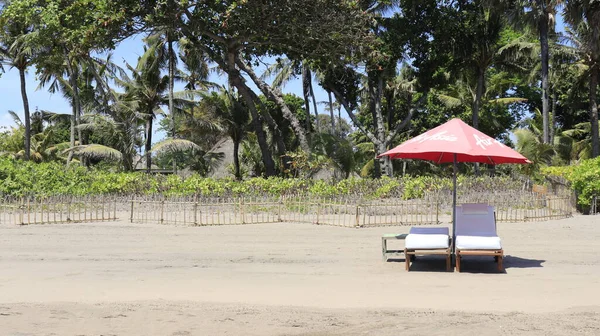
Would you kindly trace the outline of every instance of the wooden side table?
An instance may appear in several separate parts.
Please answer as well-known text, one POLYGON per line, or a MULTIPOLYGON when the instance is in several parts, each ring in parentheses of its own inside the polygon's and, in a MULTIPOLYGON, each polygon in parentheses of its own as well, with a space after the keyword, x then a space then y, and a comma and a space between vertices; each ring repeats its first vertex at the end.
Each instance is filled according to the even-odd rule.
POLYGON ((404 249, 398 250, 388 250, 387 247, 387 240, 405 240, 405 239, 408 234, 384 234, 382 237, 382 251, 383 261, 387 261, 388 257, 391 256, 395 256, 404 255, 404 249))

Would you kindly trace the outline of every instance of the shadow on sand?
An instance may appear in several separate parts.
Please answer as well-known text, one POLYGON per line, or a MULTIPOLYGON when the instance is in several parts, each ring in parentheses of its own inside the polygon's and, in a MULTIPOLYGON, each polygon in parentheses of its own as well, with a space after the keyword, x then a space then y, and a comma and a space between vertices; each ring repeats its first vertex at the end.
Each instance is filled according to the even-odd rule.
MULTIPOLYGON (((417 256, 416 259, 411 262, 410 271, 425 272, 446 272, 446 260, 445 256, 431 255, 425 256, 417 256)), ((388 262, 396 262, 401 263, 402 267, 405 267, 405 258, 399 258, 397 259, 388 259, 388 262)))
MULTIPOLYGON (((461 273, 506 274, 506 269, 515 268, 538 268, 542 267, 545 260, 529 259, 508 255, 504 257, 504 266, 505 270, 501 272, 498 271, 496 263, 492 257, 471 256, 463 257, 461 265, 461 273)), ((445 272, 445 257, 441 256, 420 256, 411 264, 410 271, 425 272, 445 272)), ((400 263, 404 266, 405 259, 401 258, 395 259, 388 259, 388 262, 395 262, 400 263)))

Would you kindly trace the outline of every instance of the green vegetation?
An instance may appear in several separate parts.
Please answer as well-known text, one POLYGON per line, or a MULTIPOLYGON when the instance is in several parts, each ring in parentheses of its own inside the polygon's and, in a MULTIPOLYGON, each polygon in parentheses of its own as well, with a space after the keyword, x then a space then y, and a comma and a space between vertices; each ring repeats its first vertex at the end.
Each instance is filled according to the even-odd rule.
MULTIPOLYGON (((272 177, 267 179, 261 178, 254 178, 238 181, 232 178, 222 179, 205 178, 195 174, 184 179, 176 175, 150 175, 140 172, 111 172, 99 169, 89 169, 79 166, 71 166, 66 169, 60 164, 55 162, 36 164, 32 162, 21 162, 5 158, 0 160, 0 194, 15 196, 32 195, 46 196, 67 194, 75 195, 122 194, 142 195, 149 194, 216 196, 260 196, 307 195, 326 197, 357 197, 376 198, 399 197, 405 199, 418 198, 441 191, 451 191, 453 181, 449 178, 429 177, 415 177, 371 179, 351 178, 339 181, 329 181, 293 178, 272 177)), ((521 184, 510 177, 482 177, 476 178, 461 175, 458 180, 459 188, 463 190, 491 190, 516 191, 521 189, 521 184)))
POLYGON ((593 196, 600 196, 600 158, 584 160, 579 163, 580 164, 560 167, 547 167, 542 169, 542 173, 552 176, 558 176, 564 178, 571 183, 573 190, 577 192, 578 198, 578 204, 585 209, 589 207, 593 196))

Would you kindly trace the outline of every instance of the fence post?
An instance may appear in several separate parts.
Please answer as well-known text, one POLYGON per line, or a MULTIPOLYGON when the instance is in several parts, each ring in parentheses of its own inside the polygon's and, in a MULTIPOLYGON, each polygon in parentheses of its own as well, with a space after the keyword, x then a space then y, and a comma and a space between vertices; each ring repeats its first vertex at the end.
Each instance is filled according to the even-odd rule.
POLYGON ((355 225, 356 228, 360 227, 360 213, 359 209, 360 207, 357 203, 356 208, 355 225))
POLYGON ((160 223, 163 224, 164 220, 164 200, 161 201, 160 210, 160 223))
POLYGON ((436 202, 436 224, 440 224, 439 217, 439 210, 440 206, 439 205, 439 197, 436 197, 435 204, 436 202))
POLYGON ((316 222, 316 224, 319 224, 320 207, 320 206, 318 202, 314 204, 317 206, 316 222))
MULTIPOLYGON (((131 202, 130 218, 130 222, 133 223, 134 217, 134 198, 132 195, 131 202)), ((116 214, 115 212, 115 216, 116 218, 116 214)))
POLYGON ((101 221, 105 221, 105 195, 102 195, 101 198, 101 215, 102 213, 101 221))
POLYGON ((282 218, 281 213, 283 202, 283 198, 281 195, 278 204, 277 218, 278 222, 282 222, 282 218))
POLYGON ((196 226, 198 225, 197 220, 197 209, 198 205, 197 198, 197 194, 195 194, 194 197, 193 212, 194 210, 193 219, 194 223, 192 223, 196 226))
POLYGON ((30 204, 30 199, 28 196, 27 201, 27 224, 31 224, 30 215, 31 211, 30 204))
POLYGON ((20 208, 19 217, 19 223, 20 225, 24 225, 24 201, 22 197, 20 203, 21 203, 19 207, 20 208))
POLYGON ((66 220, 67 222, 71 221, 71 211, 70 213, 71 207, 71 200, 70 197, 67 203, 67 218, 66 220))
POLYGON ((239 203, 241 215, 241 218, 242 224, 245 224, 245 219, 244 202, 244 196, 240 197, 239 203))

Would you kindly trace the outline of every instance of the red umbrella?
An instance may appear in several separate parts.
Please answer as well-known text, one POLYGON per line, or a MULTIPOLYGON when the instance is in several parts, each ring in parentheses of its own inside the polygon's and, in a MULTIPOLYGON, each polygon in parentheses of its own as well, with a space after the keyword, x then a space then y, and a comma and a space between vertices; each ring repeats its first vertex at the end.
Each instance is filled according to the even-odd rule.
POLYGON ((448 163, 453 162, 454 166, 453 187, 453 244, 455 240, 454 232, 455 226, 456 192, 456 184, 457 162, 474 162, 490 164, 517 163, 532 163, 519 153, 507 146, 470 126, 459 119, 453 119, 439 126, 405 142, 394 148, 380 155, 400 159, 418 159, 432 161, 438 163, 448 163))

